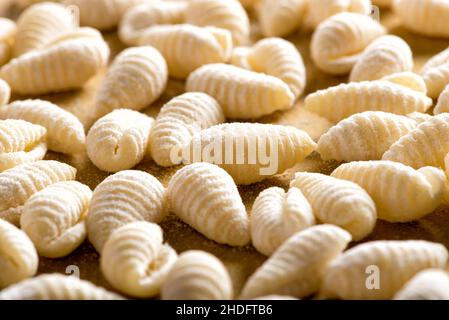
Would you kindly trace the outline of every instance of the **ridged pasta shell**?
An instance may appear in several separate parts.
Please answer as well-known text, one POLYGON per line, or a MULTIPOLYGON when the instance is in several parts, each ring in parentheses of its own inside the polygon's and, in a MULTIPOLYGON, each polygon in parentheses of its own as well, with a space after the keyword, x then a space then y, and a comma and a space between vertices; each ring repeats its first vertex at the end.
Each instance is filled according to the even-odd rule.
POLYGON ((449 82, 449 48, 448 48, 429 59, 428 61, 423 67, 420 72, 427 86, 428 94, 431 98, 437 98, 444 89, 449 82))
POLYGON ((317 173, 299 172, 295 174, 295 179, 290 183, 290 187, 296 187, 300 189, 310 203, 317 219, 322 222, 337 225, 351 233, 352 237, 355 241, 361 240, 372 232, 376 223, 377 216, 375 204, 367 192, 358 185, 352 182, 317 173))
POLYGON ((411 113, 406 115, 406 116, 411 119, 415 121, 418 125, 426 121, 427 121, 432 118, 432 116, 428 114, 419 112, 415 112, 411 113))
POLYGON ((84 220, 87 213, 92 195, 90 188, 76 181, 67 181, 54 184, 36 193, 27 200, 24 206, 20 221, 21 228, 26 232, 35 245, 39 255, 50 258, 57 258, 67 256, 73 251, 85 240, 87 233, 84 220))
POLYGON ((221 261, 214 256, 204 251, 192 250, 181 254, 171 269, 163 286, 161 297, 165 300, 228 300, 233 298, 233 289, 231 279, 225 267, 221 261))
POLYGON ((406 71, 407 72, 401 72, 392 74, 385 76, 380 79, 387 81, 406 87, 423 94, 427 96, 427 87, 425 82, 423 78, 419 75, 415 73, 406 71))
POLYGON ((418 273, 401 288, 394 296, 394 300, 449 300, 449 275, 445 271, 437 269, 428 269, 418 273))
POLYGON ((217 166, 206 163, 197 163, 188 165, 177 171, 170 181, 167 191, 170 208, 180 219, 208 238, 222 244, 227 244, 233 246, 243 246, 248 244, 250 240, 249 221, 246 211, 237 188, 234 182, 227 172, 217 166))
POLYGON ((280 0, 276 1, 270 0, 262 0, 261 3, 259 13, 259 20, 262 33, 265 37, 271 37, 276 36, 280 37, 285 36, 293 32, 300 26, 309 4, 310 0, 280 0))
POLYGON ((157 295, 177 257, 176 251, 167 244, 163 244, 162 229, 156 224, 141 221, 128 224, 114 231, 106 241, 100 263, 102 272, 110 284, 115 288, 131 296, 143 298, 157 295))
POLYGON ((350 249, 334 260, 329 266, 326 272, 321 290, 323 296, 330 298, 355 299, 391 299, 398 290, 418 272, 428 268, 442 268, 447 264, 448 251, 442 244, 419 240, 410 240, 408 241, 373 241, 359 245, 350 249), (378 281, 371 282, 371 277, 377 277, 378 281))
POLYGON ((44 158, 47 152, 47 145, 45 141, 41 141, 35 145, 28 151, 22 151, 12 152, 0 154, 0 172, 14 167, 21 164, 33 162, 41 160, 44 158))
POLYGON ((1 107, 9 102, 11 94, 11 90, 8 84, 8 83, 1 79, 0 80, 0 107, 1 107))
POLYGON ((449 111, 449 82, 448 84, 442 92, 439 97, 436 105, 433 112, 436 115, 443 113, 448 113, 449 111))
POLYGON ((245 285, 240 296, 241 299, 249 299, 272 294, 289 295, 299 298, 306 297, 318 291, 326 269, 330 262, 338 256, 346 247, 351 240, 350 234, 337 226, 327 225, 319 225, 296 233, 283 243, 269 259, 250 276, 245 285))
MULTIPOLYGON (((13 47, 15 39, 17 32, 17 27, 15 22, 6 18, 0 17, 0 66, 1 66, 8 62, 12 56, 13 52, 13 47)), ((1 103, 1 97, 0 99, 0 105, 1 103)))

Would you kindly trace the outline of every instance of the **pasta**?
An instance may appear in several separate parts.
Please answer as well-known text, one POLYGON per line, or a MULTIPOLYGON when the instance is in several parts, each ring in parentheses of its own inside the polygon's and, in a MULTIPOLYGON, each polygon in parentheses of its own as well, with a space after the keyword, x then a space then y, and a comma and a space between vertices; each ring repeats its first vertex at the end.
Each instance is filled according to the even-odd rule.
POLYGON ((449 111, 449 82, 448 84, 442 92, 439 97, 436 105, 433 112, 435 115, 443 113, 448 113, 449 111))
POLYGON ((163 286, 161 295, 163 300, 228 300, 233 298, 233 289, 231 279, 225 267, 221 261, 211 254, 201 251, 191 250, 181 254, 171 269, 163 286))
POLYGON ((86 216, 92 195, 92 191, 87 186, 75 181, 67 181, 54 184, 36 193, 27 200, 24 206, 20 221, 21 227, 31 239, 40 255, 49 258, 57 258, 67 256, 72 252, 85 240, 87 232, 84 220, 86 216))
POLYGON ((330 175, 336 178, 348 180, 356 183, 366 190, 375 202, 379 219, 386 220, 392 222, 407 222, 419 219, 433 211, 440 204, 444 190, 446 177, 442 170, 432 167, 426 167, 416 170, 403 164, 390 161, 368 161, 364 162, 353 162, 341 165, 330 175))
POLYGON ((231 65, 219 64, 209 64, 198 69, 191 73, 187 80, 186 87, 187 91, 198 91, 207 93, 216 99, 223 108, 226 117, 236 119, 248 119, 257 118, 272 113, 276 111, 289 109, 293 106, 294 100, 294 96, 286 83, 275 77, 246 70, 231 65))
POLYGON ((155 122, 149 138, 151 156, 158 165, 166 167, 179 164, 179 161, 174 161, 175 155, 178 156, 177 151, 182 150, 183 146, 190 142, 193 136, 202 130, 225 121, 225 117, 222 109, 215 99, 203 93, 195 92, 183 94, 174 98, 162 107, 155 122))
POLYGON ((356 299, 391 299, 400 288, 418 272, 428 268, 442 268, 446 265, 448 254, 447 250, 443 245, 419 240, 410 240, 408 241, 373 241, 359 245, 348 250, 331 262, 324 277, 320 295, 329 298, 356 299), (378 285, 373 290, 369 281, 370 274, 366 272, 371 265, 378 268, 378 285))
POLYGON ((26 280, 10 287, 0 292, 0 300, 121 300, 123 298, 116 294, 105 290, 105 289, 98 287, 87 281, 78 279, 77 277, 59 274, 53 273, 55 274, 43 274, 34 278, 26 280))
POLYGON ((127 170, 111 175, 98 185, 94 190, 86 220, 89 241, 93 244, 96 250, 101 253, 105 243, 111 233, 120 227, 132 222, 141 221, 145 221, 157 223, 161 222, 167 213, 165 189, 161 183, 153 176, 143 171, 131 170, 127 170))
POLYGON ((4 18, 0 17, 0 66, 1 66, 8 62, 12 55, 13 51, 12 53, 15 38, 17 31, 16 23, 11 20, 4 18))
POLYGON ((177 25, 165 25, 155 26, 148 29, 143 33, 139 40, 139 45, 150 45, 159 50, 164 57, 167 63, 170 76, 180 79, 185 79, 194 70, 204 65, 214 63, 225 62, 230 59, 232 48, 232 39, 231 34, 228 30, 212 27, 201 27, 185 24, 177 25))
POLYGON ((8 84, 8 83, 1 79, 0 80, 0 107, 1 107, 9 102, 11 94, 11 90, 8 84))
POLYGON ((242 5, 243 7, 247 9, 251 9, 256 5, 258 4, 260 0, 239 0, 239 1, 242 5))
POLYGON ((250 277, 244 286, 240 298, 243 299, 249 299, 262 296, 275 294, 280 295, 288 295, 300 298, 306 297, 318 291, 327 267, 331 261, 341 254, 351 240, 351 235, 337 226, 327 225, 319 225, 296 233, 282 244, 272 256, 260 267, 250 277))
POLYGON ((189 144, 184 148, 183 153, 184 162, 190 163, 195 162, 208 162, 218 165, 229 173, 237 184, 251 184, 265 179, 271 176, 282 173, 302 161, 316 149, 316 144, 306 133, 296 128, 277 125, 254 123, 226 123, 228 124, 217 125, 204 130, 194 136, 189 144))
POLYGON ((350 181, 343 180, 317 173, 300 172, 295 174, 295 179, 290 183, 290 187, 296 187, 300 189, 311 204, 314 213, 317 219, 322 222, 337 225, 351 233, 353 240, 357 241, 362 239, 371 233, 376 223, 377 215, 375 204, 367 192, 358 185, 350 181))
POLYGON ((231 64, 238 67, 249 70, 252 70, 252 66, 249 64, 248 57, 251 52, 252 52, 252 48, 250 47, 235 47, 232 52, 231 56, 230 63, 231 64))
POLYGON ((74 180, 76 175, 76 169, 66 164, 55 161, 45 161, 44 160, 23 164, 7 170, 0 173, 0 218, 5 218, 15 225, 19 225, 19 221, 21 212, 21 208, 32 195, 54 183, 64 181, 74 180))
POLYGON ((311 53, 312 59, 318 68, 324 72, 337 75, 348 73, 359 59, 364 50, 372 41, 386 33, 386 30, 379 23, 367 16, 357 13, 351 13, 345 12, 332 16, 319 25, 312 37, 311 48, 311 53))
POLYGON ((81 152, 85 150, 85 138, 84 128, 80 121, 74 115, 51 103, 43 100, 24 100, 20 101, 16 101, 6 106, 0 107, 0 119, 21 119, 47 128, 47 140, 48 148, 54 151, 69 154, 81 152))
POLYGON ((319 139, 317 150, 323 160, 329 160, 334 159, 340 161, 375 160, 380 160, 385 152, 400 138, 417 127, 416 121, 405 116, 397 115, 380 111, 368 111, 355 114, 343 120, 333 127, 319 139))
POLYGON ((416 121, 417 124, 420 124, 431 119, 432 117, 431 115, 424 113, 416 112, 414 112, 407 115, 406 116, 411 119, 415 121, 416 121))
POLYGON ((3 288, 27 278, 34 276, 36 274, 38 266, 38 256, 35 248, 30 240, 25 233, 8 222, 0 218, 0 264, 2 272, 0 274, 0 288, 3 288))
POLYGON ((227 244, 233 246, 243 246, 248 244, 250 240, 249 221, 247 214, 239 193, 235 184, 231 177, 222 169, 214 165, 206 163, 195 163, 184 167, 175 173, 171 179, 167 190, 168 200, 171 210, 183 221, 210 239, 222 244, 227 244))
POLYGON ((110 284, 115 288, 131 296, 143 298, 157 295, 177 257, 176 251, 167 244, 163 244, 162 229, 156 224, 145 222, 134 222, 121 227, 113 232, 106 242, 103 251, 100 262, 102 272, 110 284))
POLYGON ((155 49, 149 46, 126 49, 119 54, 112 65, 109 69, 97 93, 96 104, 93 113, 95 119, 105 115, 113 110, 124 107, 135 110, 141 110, 150 105, 161 96, 166 86, 168 78, 167 64, 161 54, 155 49))
POLYGON ((297 29, 300 25, 311 1, 307 0, 280 0, 276 1, 268 0, 262 0, 261 3, 259 13, 259 20, 262 33, 265 37, 272 37, 276 36, 280 37, 288 35, 297 29))
POLYGON ((300 190, 296 188, 291 188, 287 193, 282 189, 278 187, 271 187, 261 192, 254 202, 250 221, 252 242, 254 247, 262 254, 269 256, 287 239, 295 233, 311 226, 315 224, 315 218, 311 206, 300 190))
POLYGON ((421 70, 421 74, 427 86, 428 94, 431 98, 437 98, 444 89, 447 84, 449 84, 449 48, 446 49, 433 57, 425 64, 421 70))
POLYGON ((144 158, 147 148, 151 129, 153 125, 154 119, 136 111, 125 109, 117 109, 97 121, 90 129, 86 139, 87 154, 90 160, 101 170, 111 172, 116 172, 132 168, 136 165, 144 158))
POLYGON ((384 77, 381 79, 387 81, 406 87, 423 94, 427 96, 427 87, 425 82, 423 78, 419 75, 415 73, 411 72, 399 72, 384 77))
POLYGON ((392 35, 386 35, 378 38, 368 45, 352 69, 350 76, 350 81, 367 81, 380 79, 388 75, 400 72, 412 71, 413 67, 413 54, 408 44, 399 37, 392 35))
POLYGON ((427 269, 418 273, 402 287, 400 291, 395 294, 394 300, 449 300, 449 275, 445 271, 437 269, 427 269))

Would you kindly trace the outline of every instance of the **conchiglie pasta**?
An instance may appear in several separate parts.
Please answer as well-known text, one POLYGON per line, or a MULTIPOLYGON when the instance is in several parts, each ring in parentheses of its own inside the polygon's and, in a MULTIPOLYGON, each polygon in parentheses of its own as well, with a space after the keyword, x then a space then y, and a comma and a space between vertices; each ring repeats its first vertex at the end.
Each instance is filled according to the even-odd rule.
POLYGON ((449 300, 449 274, 443 270, 437 269, 427 269, 418 273, 401 288, 394 296, 394 300, 449 300))
POLYGON ((432 57, 421 69, 421 74, 426 84, 429 96, 433 98, 437 98, 444 89, 449 83, 449 48, 432 57))
POLYGON ((12 56, 13 47, 17 30, 16 23, 11 20, 4 18, 0 17, 0 66, 1 66, 8 62, 12 56))
POLYGON ((285 36, 293 32, 300 26, 308 7, 310 0, 280 0, 276 1, 270 0, 262 0, 259 9, 259 21, 262 33, 266 37, 271 37, 276 36, 280 37, 285 36))

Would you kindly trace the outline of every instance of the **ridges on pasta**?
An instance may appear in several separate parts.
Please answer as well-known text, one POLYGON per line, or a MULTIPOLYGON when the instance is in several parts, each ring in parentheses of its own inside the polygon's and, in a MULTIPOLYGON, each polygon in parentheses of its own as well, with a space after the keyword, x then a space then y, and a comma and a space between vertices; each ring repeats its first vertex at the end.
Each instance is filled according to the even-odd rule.
MULTIPOLYGON (((17 27, 15 22, 9 19, 0 17, 0 67, 9 61, 13 54, 13 49, 15 38, 17 31, 17 27)), ((0 99, 0 105, 1 103, 1 97, 0 99)))
POLYGON ((431 268, 419 272, 402 287, 395 295, 393 299, 396 300, 449 300, 449 276, 447 272, 441 269, 431 268))
POLYGON ((424 80, 427 86, 428 94, 431 98, 437 98, 444 89, 447 84, 449 84, 449 48, 448 48, 437 54, 427 61, 425 65, 421 69, 420 73, 424 80))

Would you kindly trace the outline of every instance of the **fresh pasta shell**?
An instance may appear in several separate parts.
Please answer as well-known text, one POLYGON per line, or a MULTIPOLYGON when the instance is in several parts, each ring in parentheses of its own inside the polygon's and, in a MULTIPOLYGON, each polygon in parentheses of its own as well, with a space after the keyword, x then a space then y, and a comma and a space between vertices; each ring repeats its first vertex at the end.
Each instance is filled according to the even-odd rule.
POLYGON ((248 244, 250 240, 249 221, 246 211, 237 188, 231 176, 225 171, 217 166, 206 163, 195 163, 184 167, 175 173, 171 179, 167 191, 169 204, 172 211, 183 221, 210 239, 222 244, 227 244, 233 246, 243 246, 248 244))
POLYGON ((156 224, 145 222, 134 222, 121 227, 113 232, 106 242, 100 262, 102 272, 110 284, 115 288, 131 296, 143 298, 157 295, 177 257, 176 251, 167 244, 163 244, 162 229, 156 224))
POLYGON ((150 137, 150 148, 151 156, 158 165, 166 167, 179 164, 182 159, 175 161, 179 151, 191 140, 193 136, 202 130, 224 122, 225 118, 222 108, 215 99, 203 93, 195 92, 183 94, 174 98, 162 107, 153 126, 150 137))
POLYGON ((252 244, 258 251, 269 257, 284 241, 297 232, 310 227, 315 224, 315 218, 310 204, 299 189, 293 187, 287 192, 280 188, 276 187, 272 187, 261 192, 254 202, 250 219, 252 244))
POLYGON ((274 112, 280 110, 290 109, 293 105, 295 99, 293 94, 286 83, 275 77, 246 70, 231 65, 219 64, 210 64, 197 69, 191 73, 187 81, 186 87, 187 91, 198 91, 207 93, 216 99, 222 107, 227 117, 235 119, 248 119, 257 118, 274 112))
POLYGON ((33 147, 26 151, 19 151, 0 154, 0 172, 14 167, 21 164, 38 161, 43 159, 47 152, 47 145, 45 141, 41 141, 33 146, 33 147))
POLYGON ((38 256, 34 245, 24 232, 8 222, 0 218, 0 264, 1 268, 0 279, 0 288, 3 288, 27 278, 34 276, 36 274, 38 266, 38 256))
POLYGON ((234 47, 232 53, 230 61, 230 64, 248 70, 252 70, 252 66, 249 63, 248 59, 249 55, 252 51, 252 47, 245 47, 241 46, 243 47, 234 47))
POLYGON ((109 236, 113 231, 126 224, 138 221, 145 221, 157 223, 161 222, 167 213, 166 206, 165 189, 161 183, 153 176, 143 171, 131 170, 127 170, 115 174, 108 177, 96 187, 93 193, 86 222, 89 241, 93 244, 96 250, 101 253, 104 245, 109 236))
POLYGON ((177 25, 165 25, 155 26, 148 29, 143 33, 139 40, 139 45, 150 45, 159 50, 164 57, 167 63, 170 76, 181 79, 187 78, 190 73, 201 66, 214 63, 227 62, 230 58, 232 47, 232 41, 231 34, 228 30, 212 27, 201 27, 185 24, 177 25))
POLYGON ((24 100, 20 101, 16 101, 8 105, 0 107, 0 119, 21 119, 47 128, 47 141, 49 149, 55 151, 69 154, 81 152, 85 150, 85 138, 84 128, 79 119, 69 112, 47 101, 41 100, 24 100))
POLYGON ((8 84, 8 83, 1 79, 0 80, 0 107, 1 107, 9 102, 11 94, 11 90, 8 84))
POLYGON ((296 233, 283 243, 271 257, 249 278, 244 287, 240 296, 241 299, 248 299, 273 294, 288 295, 300 298, 306 297, 318 291, 327 267, 331 261, 341 254, 351 240, 351 237, 349 233, 336 226, 328 225, 319 225, 296 233))
POLYGON ((258 4, 260 0, 239 0, 239 1, 245 9, 249 9, 247 10, 253 9, 254 6, 258 4))
POLYGON ((272 37, 276 36, 280 37, 285 36, 293 32, 300 26, 309 4, 310 0, 281 0, 277 1, 267 0, 262 0, 260 5, 259 16, 259 20, 262 33, 265 37, 272 37))
POLYGON ((437 98, 444 89, 449 82, 449 47, 433 57, 425 64, 421 70, 421 74, 427 86, 428 94, 431 98, 437 98))
POLYGON ((386 30, 376 21, 368 16, 357 13, 344 12, 333 16, 329 18, 319 25, 312 37, 311 48, 311 53, 312 59, 318 68, 325 72, 338 75, 348 73, 356 63, 363 51, 372 41, 386 33, 386 30))
POLYGON ((316 149, 316 143, 303 131, 292 127, 277 125, 254 123, 227 123, 208 128, 195 135, 183 151, 184 162, 190 163, 195 162, 207 162, 216 164, 228 172, 237 184, 251 184, 265 179, 271 176, 282 173, 302 161, 316 149))
POLYGON ((419 240, 411 240, 407 241, 373 241, 359 245, 345 252, 330 264, 326 272, 321 290, 321 295, 328 298, 357 299, 391 299, 398 290, 418 272, 428 268, 442 268, 446 265, 448 256, 447 250, 443 245, 419 240), (379 282, 370 283, 370 274, 366 271, 371 269, 374 271, 373 276, 377 275, 379 282))
POLYGON ((390 148, 390 146, 406 134, 416 128, 417 122, 407 117, 379 111, 368 111, 355 114, 341 121, 333 127, 319 139, 317 150, 323 160, 353 161, 362 160, 380 160, 385 152, 390 148))
POLYGON ((423 94, 427 96, 427 87, 425 82, 423 78, 419 75, 415 73, 406 71, 407 72, 400 72, 388 75, 380 79, 387 81, 406 87, 423 94))
MULTIPOLYGON (((11 20, 6 18, 0 17, 0 66, 1 66, 8 62, 12 56, 13 52, 13 47, 15 39, 17 32, 17 27, 15 22, 11 20)), ((0 105, 1 103, 1 97, 0 99, 0 105)))
POLYGON ((432 117, 431 115, 424 113, 418 112, 415 112, 411 113, 406 115, 406 116, 411 119, 415 121, 418 125, 422 123, 431 119, 432 117))
POLYGON ((296 187, 300 189, 310 203, 317 219, 322 222, 337 225, 351 233, 352 237, 355 241, 362 239, 371 233, 376 223, 377 216, 376 207, 373 201, 367 192, 358 185, 350 181, 343 180, 317 173, 299 172, 295 174, 295 179, 290 183, 290 187, 296 187))
POLYGON ((50 258, 57 258, 67 256, 72 252, 85 240, 87 233, 84 220, 86 216, 92 194, 90 188, 76 181, 67 181, 54 184, 36 193, 26 201, 20 221, 21 228, 26 232, 35 245, 39 255, 50 258))
POLYGON ((436 115, 443 113, 448 113, 449 111, 449 82, 448 84, 440 95, 438 99, 437 103, 434 109, 433 113, 436 115))
POLYGON ((181 254, 171 269, 163 286, 161 296, 163 300, 229 300, 233 298, 233 289, 231 279, 225 267, 221 261, 214 256, 206 252, 197 250, 191 250, 181 254))
POLYGON ((449 275, 445 271, 437 269, 427 269, 418 273, 401 288, 394 296, 394 300, 449 300, 449 275))

